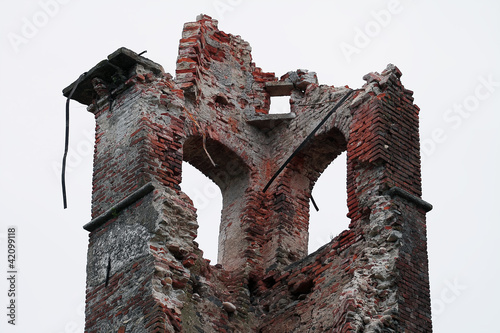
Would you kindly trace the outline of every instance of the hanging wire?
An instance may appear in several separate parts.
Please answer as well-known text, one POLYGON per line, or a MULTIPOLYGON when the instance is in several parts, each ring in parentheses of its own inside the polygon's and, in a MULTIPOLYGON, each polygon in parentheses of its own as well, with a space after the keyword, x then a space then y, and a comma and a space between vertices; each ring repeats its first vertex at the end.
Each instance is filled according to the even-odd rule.
POLYGON ((63 204, 65 210, 67 207, 67 203, 66 184, 65 180, 66 162, 68 152, 69 144, 69 107, 71 98, 80 82, 85 76, 87 73, 85 72, 78 78, 66 100, 66 113, 65 136, 65 145, 63 158, 62 162, 61 183, 62 186, 63 204))

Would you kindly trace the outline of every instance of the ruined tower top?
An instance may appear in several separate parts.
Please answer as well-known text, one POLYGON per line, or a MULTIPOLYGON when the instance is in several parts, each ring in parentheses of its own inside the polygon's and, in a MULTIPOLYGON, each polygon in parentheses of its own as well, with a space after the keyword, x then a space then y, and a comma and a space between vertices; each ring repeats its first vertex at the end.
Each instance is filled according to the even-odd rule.
POLYGON ((116 331, 121 332, 302 332, 307 330, 342 332, 431 332, 425 221, 425 213, 432 207, 421 198, 418 116, 419 108, 413 104, 412 92, 402 87, 400 70, 391 64, 381 73, 368 73, 361 89, 320 85, 314 72, 303 70, 291 71, 279 78, 258 68, 252 61, 249 44, 241 38, 218 30, 217 21, 203 15, 184 25, 174 78, 159 65, 125 48, 117 50, 64 90, 66 97, 77 84, 72 98, 87 105, 96 118, 96 143, 94 161, 92 219, 85 227, 90 233, 87 272, 86 332, 116 331), (309 204, 312 188, 324 169, 343 151, 347 151, 348 229, 311 255, 307 255, 309 204), (181 189, 182 161, 187 161, 215 182, 221 188, 223 203, 219 239, 218 266, 210 265, 195 241, 197 234, 196 208, 181 189), (272 96, 290 96, 290 114, 268 114, 272 96))

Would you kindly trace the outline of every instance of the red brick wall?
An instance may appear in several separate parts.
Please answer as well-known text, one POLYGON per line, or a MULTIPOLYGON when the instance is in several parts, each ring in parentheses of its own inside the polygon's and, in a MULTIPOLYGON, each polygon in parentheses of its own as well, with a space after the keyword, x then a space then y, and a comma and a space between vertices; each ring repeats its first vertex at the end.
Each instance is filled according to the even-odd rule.
MULTIPOLYGON (((96 148, 94 164, 93 220, 87 227, 90 232, 87 286, 87 332, 110 330, 114 331, 297 332, 307 331, 358 332, 364 331, 431 332, 425 217, 431 206, 421 200, 418 111, 409 91, 401 85, 399 68, 390 65, 381 74, 371 73, 365 76, 366 84, 347 99, 287 165, 265 192, 264 187, 280 167, 350 88, 318 85, 316 73, 303 70, 288 73, 279 79, 272 73, 265 73, 252 62, 249 44, 239 37, 219 31, 215 20, 202 15, 197 21, 185 24, 180 45, 175 80, 158 65, 129 51, 116 52, 107 59, 121 70, 113 75, 96 66, 82 82, 84 88, 95 76, 110 86, 112 75, 125 77, 122 84, 92 100, 85 98, 96 118, 96 148), (347 151, 347 187, 350 224, 347 229, 313 254, 307 255, 310 198, 315 182, 327 166, 343 151, 347 151), (218 266, 210 265, 195 241, 197 235, 196 210, 180 187, 183 160, 189 162, 214 181, 221 189, 223 200, 218 266), (268 115, 272 86, 287 86, 283 93, 290 94, 291 115, 268 115), (223 302, 231 302, 238 309, 234 313, 223 308, 223 302)), ((86 96, 83 87, 73 98, 82 100, 86 96)))

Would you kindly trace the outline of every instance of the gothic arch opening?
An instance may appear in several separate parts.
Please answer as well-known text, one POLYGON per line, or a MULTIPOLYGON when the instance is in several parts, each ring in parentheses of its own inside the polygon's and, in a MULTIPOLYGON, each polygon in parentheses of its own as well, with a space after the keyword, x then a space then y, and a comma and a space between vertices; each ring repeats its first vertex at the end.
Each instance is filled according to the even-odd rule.
POLYGON ((181 187, 182 191, 190 197, 197 211, 197 216, 198 228, 196 241, 204 253, 204 258, 209 259, 213 265, 217 262, 218 238, 222 207, 222 195, 219 187, 211 180, 201 172, 187 162, 182 162, 182 180, 181 187))
MULTIPOLYGON (((236 255, 231 252, 237 239, 229 236, 235 233, 231 228, 238 227, 238 223, 232 223, 239 221, 241 200, 248 185, 249 171, 242 159, 233 151, 221 143, 208 138, 204 139, 200 136, 193 136, 186 139, 183 148, 183 160, 188 163, 212 182, 207 182, 202 176, 196 176, 202 181, 195 186, 192 194, 185 192, 190 196, 198 210, 198 237, 201 250, 210 248, 211 256, 216 251, 218 259, 204 257, 214 262, 225 264, 231 261, 229 257, 236 255), (211 206, 212 199, 221 202, 221 206, 211 206), (218 241, 216 247, 211 235, 217 234, 218 241), (206 245, 202 246, 202 237, 207 238, 206 245), (203 234, 207 227, 211 229, 208 234, 203 234), (206 220, 210 220, 206 226, 201 226, 206 220), (216 213, 217 207, 221 207, 217 217, 216 213), (210 205, 209 209, 199 209, 206 206, 210 205), (218 199, 218 195, 218 191, 222 200, 218 199), (197 202, 202 205, 197 208, 197 202)), ((189 175, 183 173, 183 183, 189 175)), ((191 174, 196 175, 196 171, 191 174)))
POLYGON ((290 183, 302 184, 295 191, 301 191, 301 186, 305 197, 310 201, 305 207, 297 206, 304 211, 298 214, 307 217, 307 233, 303 236, 307 238, 304 242, 308 247, 301 252, 311 253, 327 243, 350 224, 346 222, 347 202, 346 177, 347 171, 345 154, 347 147, 347 143, 343 134, 335 127, 312 138, 290 163, 289 168, 291 179, 290 183), (319 208, 319 212, 314 209, 312 202, 313 198, 319 208))
POLYGON ((183 160, 189 163, 196 168, 219 186, 223 195, 234 187, 234 183, 247 180, 248 176, 248 169, 243 160, 233 151, 220 142, 207 138, 204 141, 202 136, 192 136, 186 139, 183 148, 183 160))
POLYGON ((346 177, 347 170, 346 152, 343 152, 323 171, 313 187, 312 195, 320 211, 316 211, 310 204, 308 253, 312 253, 346 229, 350 222, 346 215, 348 211, 347 204, 346 177))

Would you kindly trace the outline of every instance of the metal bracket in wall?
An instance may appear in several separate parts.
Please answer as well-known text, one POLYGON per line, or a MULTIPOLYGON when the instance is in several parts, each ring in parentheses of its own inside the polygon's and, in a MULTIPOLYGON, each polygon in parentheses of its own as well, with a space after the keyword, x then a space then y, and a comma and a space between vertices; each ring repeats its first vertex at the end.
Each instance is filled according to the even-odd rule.
POLYGON ((108 259, 107 267, 106 271, 105 286, 106 287, 108 286, 109 282, 110 275, 111 269, 111 256, 109 256, 108 259))

